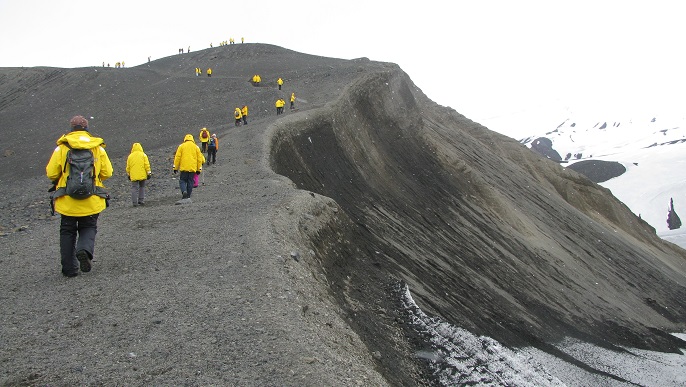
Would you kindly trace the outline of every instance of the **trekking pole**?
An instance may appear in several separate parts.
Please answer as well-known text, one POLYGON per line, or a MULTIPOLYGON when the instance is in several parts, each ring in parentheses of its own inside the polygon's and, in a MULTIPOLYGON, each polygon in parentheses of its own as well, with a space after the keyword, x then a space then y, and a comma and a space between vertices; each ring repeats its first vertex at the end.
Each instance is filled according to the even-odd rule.
POLYGON ((204 187, 205 183, 205 177, 206 171, 204 171, 201 173, 202 177, 202 184, 204 187))

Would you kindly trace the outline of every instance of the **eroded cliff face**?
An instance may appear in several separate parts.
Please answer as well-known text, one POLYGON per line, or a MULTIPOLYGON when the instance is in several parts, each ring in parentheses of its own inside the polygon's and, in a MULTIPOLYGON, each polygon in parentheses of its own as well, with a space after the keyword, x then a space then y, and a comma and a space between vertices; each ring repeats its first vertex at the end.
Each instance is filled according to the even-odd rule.
MULTIPOLYGON (((625 345, 673 352, 685 344, 667 333, 684 329, 686 316, 686 252, 657 238, 652 230, 606 190, 582 176, 540 156, 515 141, 494 133, 450 109, 431 103, 399 69, 365 73, 345 91, 339 100, 281 123, 272 140, 271 165, 276 172, 289 177, 299 188, 333 198, 344 212, 323 231, 303 230, 322 259, 334 293, 353 315, 374 314, 374 304, 389 293, 377 290, 398 280, 407 284, 416 302, 425 311, 479 335, 487 335, 509 345, 538 345, 571 336, 606 345, 625 345)), ((361 328, 375 334, 383 334, 381 330, 363 322, 361 328)))

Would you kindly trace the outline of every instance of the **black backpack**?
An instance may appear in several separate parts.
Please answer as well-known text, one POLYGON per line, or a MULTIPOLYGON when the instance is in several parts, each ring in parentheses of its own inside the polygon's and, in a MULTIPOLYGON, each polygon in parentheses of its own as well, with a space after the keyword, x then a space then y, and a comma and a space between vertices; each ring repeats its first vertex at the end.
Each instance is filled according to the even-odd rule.
POLYGON ((75 199, 85 199, 93 195, 97 195, 108 199, 107 193, 100 187, 96 186, 95 181, 95 170, 93 153, 91 149, 76 149, 72 148, 67 145, 69 148, 64 166, 63 173, 67 173, 67 165, 69 168, 69 173, 67 177, 66 186, 55 191, 53 198, 68 195, 75 199))
POLYGON ((213 138, 212 137, 209 141, 209 147, 210 147, 214 148, 216 144, 215 143, 215 139, 213 138))

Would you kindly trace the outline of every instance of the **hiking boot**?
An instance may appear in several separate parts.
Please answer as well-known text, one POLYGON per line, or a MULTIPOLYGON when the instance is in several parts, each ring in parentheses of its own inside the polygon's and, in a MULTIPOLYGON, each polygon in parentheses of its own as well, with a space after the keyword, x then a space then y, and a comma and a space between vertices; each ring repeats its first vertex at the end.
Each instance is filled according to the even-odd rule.
POLYGON ((85 250, 80 250, 76 252, 76 257, 80 264, 80 270, 83 272, 90 272, 91 270, 91 265, 90 258, 88 254, 85 250))
POLYGON ((143 206, 146 204, 143 202, 139 202, 138 205, 143 206))
POLYGON ((183 191, 182 194, 182 199, 184 199, 188 198, 188 193, 185 191, 183 191))
POLYGON ((73 272, 69 273, 63 271, 62 273, 64 277, 71 278, 78 276, 78 271, 73 272))

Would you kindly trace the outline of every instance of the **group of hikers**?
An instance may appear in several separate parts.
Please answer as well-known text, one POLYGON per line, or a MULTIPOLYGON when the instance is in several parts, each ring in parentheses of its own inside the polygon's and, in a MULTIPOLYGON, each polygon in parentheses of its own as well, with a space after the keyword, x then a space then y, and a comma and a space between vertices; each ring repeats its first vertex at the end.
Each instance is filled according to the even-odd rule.
MULTIPOLYGON (((70 119, 70 131, 60 137, 46 167, 46 174, 52 183, 50 198, 52 211, 61 214, 60 227, 60 244, 61 272, 66 277, 76 277, 80 272, 87 272, 91 270, 99 214, 108 206, 110 197, 105 188, 103 182, 111 177, 114 172, 112 164, 105 149, 104 140, 90 134, 88 119, 79 115, 70 119)), ((173 173, 179 175, 179 186, 183 199, 176 204, 189 204, 193 188, 198 186, 198 177, 201 173, 203 164, 215 164, 219 141, 216 133, 210 134, 208 129, 204 127, 199 134, 202 150, 196 143, 192 134, 186 134, 182 143, 178 146, 174 156, 173 173), (202 153, 207 152, 207 159, 202 153)), ((140 143, 134 142, 126 163, 126 173, 131 183, 131 199, 134 207, 144 206, 146 183, 153 175, 149 159, 140 143)))
MULTIPOLYGON (((198 76, 202 75, 202 69, 198 67, 196 67, 195 70, 195 75, 198 76)), ((206 72, 207 76, 210 77, 211 77, 212 73, 212 69, 210 68, 208 68, 206 72)))
MULTIPOLYGON (((102 183, 112 176, 114 171, 106 151, 103 139, 90 134, 87 118, 75 115, 70 121, 70 131, 60 137, 46 167, 46 174, 52 183, 50 201, 53 213, 61 214, 60 227, 60 253, 62 274, 67 277, 76 277, 80 272, 90 272, 92 264, 97 226, 98 216, 109 204, 110 198, 102 183)), ((202 172, 203 165, 215 164, 220 142, 216 133, 211 134, 204 126, 199 132, 200 148, 196 143, 192 134, 186 134, 182 143, 178 146, 174 156, 173 173, 179 175, 179 186, 182 198, 177 204, 185 204, 190 202, 193 188, 198 186, 198 178, 202 172)), ((131 184, 131 200, 134 207, 145 206, 146 183, 153 175, 149 159, 141 144, 135 141, 132 145, 126 164, 126 172, 131 184)), ((248 125, 248 105, 234 108, 235 126, 248 125)), ((276 101, 277 115, 283 114, 283 109, 286 103, 282 97, 276 101)), ((290 108, 295 109, 295 92, 290 95, 290 108)), ((256 74, 251 81, 258 87, 262 78, 256 74)), ((278 78, 277 85, 280 91, 284 82, 282 78, 278 78)), ((196 77, 202 73, 201 68, 196 68, 196 77)), ((211 68, 206 73, 211 77, 211 68)))
POLYGON ((248 116, 248 107, 249 106, 245 105, 241 108, 237 106, 234 110, 235 126, 240 126, 241 124, 246 125, 248 124, 247 118, 248 116))
MULTIPOLYGON (((284 99, 283 98, 279 98, 275 103, 277 114, 278 115, 283 114, 284 110, 284 107, 286 103, 284 99)), ((295 109, 295 99, 296 101, 295 93, 293 92, 290 97, 290 109, 293 110, 295 109)))

